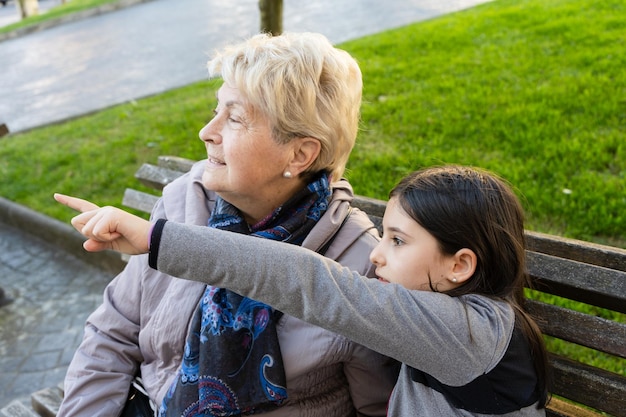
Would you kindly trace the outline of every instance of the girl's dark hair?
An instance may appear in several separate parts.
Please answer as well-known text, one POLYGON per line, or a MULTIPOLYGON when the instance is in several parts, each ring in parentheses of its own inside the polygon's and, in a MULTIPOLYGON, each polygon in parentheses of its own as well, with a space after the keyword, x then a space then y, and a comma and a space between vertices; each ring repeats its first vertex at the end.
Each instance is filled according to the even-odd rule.
POLYGON ((539 382, 540 405, 545 406, 548 400, 547 377, 547 354, 541 333, 536 323, 524 310, 524 286, 530 286, 530 280, 526 270, 525 257, 524 212, 521 204, 508 183, 491 173, 480 169, 453 165, 429 168, 414 172, 403 179, 391 190, 389 198, 395 197, 404 211, 437 240, 442 253, 452 255, 462 248, 469 248, 476 254, 477 264, 475 274, 460 286, 444 292, 452 297, 473 293, 506 300, 513 306, 517 320, 529 341, 539 382))

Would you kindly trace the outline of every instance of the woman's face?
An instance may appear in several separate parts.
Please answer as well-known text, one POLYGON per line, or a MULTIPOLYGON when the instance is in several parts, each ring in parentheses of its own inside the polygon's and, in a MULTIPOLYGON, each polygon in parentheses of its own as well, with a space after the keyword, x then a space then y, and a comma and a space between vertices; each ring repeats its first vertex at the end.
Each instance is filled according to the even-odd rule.
POLYGON ((389 199, 383 220, 383 236, 381 240, 371 253, 370 260, 376 267, 376 274, 380 281, 400 284, 409 289, 431 291, 430 283, 439 291, 449 289, 450 284, 449 280, 451 268, 450 257, 444 255, 439 248, 437 240, 425 229, 403 210, 396 197, 389 199))
POLYGON ((284 195, 287 181, 283 176, 293 152, 290 144, 281 145, 272 139, 270 121, 259 112, 255 112, 239 90, 223 83, 217 94, 217 105, 213 119, 199 131, 200 139, 205 143, 208 159, 202 178, 203 185, 208 189, 216 191, 222 198, 239 208, 250 221, 259 220, 284 202, 289 197, 284 195))

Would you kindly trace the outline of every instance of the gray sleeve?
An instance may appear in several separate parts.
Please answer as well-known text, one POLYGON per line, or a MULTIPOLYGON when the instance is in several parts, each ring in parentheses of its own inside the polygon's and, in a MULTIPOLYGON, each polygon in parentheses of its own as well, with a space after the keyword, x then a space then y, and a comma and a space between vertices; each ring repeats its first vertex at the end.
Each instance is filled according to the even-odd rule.
POLYGON ((205 282, 230 289, 241 294, 266 303, 286 313, 345 336, 369 348, 429 373, 448 385, 463 385, 496 365, 506 350, 514 322, 514 314, 506 304, 495 302, 485 297, 471 296, 453 298, 439 293, 410 290, 396 284, 387 284, 361 276, 336 262, 301 247, 207 228, 168 222, 164 225, 159 245, 157 264, 158 270, 177 277, 205 282))

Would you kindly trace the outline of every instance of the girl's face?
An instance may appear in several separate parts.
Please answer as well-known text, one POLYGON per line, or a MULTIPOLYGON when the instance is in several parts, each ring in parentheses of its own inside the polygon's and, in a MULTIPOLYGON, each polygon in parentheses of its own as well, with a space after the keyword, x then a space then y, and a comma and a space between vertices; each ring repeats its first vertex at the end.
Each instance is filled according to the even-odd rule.
POLYGON ((272 138, 269 120, 251 107, 238 89, 223 84, 217 94, 218 104, 213 118, 199 133, 200 139, 205 143, 208 159, 202 178, 203 185, 207 188, 215 191, 223 198, 238 208, 248 217, 259 218, 264 216, 284 201, 285 180, 282 175, 290 157, 293 153, 289 144, 283 145, 279 144, 272 138))
POLYGON ((438 291, 444 291, 453 287, 451 271, 453 267, 452 257, 444 255, 440 250, 436 239, 405 212, 401 207, 396 197, 389 199, 383 219, 383 238, 374 249, 370 256, 370 260, 376 267, 376 273, 380 281, 399 284, 409 289, 431 291, 431 285, 438 291))

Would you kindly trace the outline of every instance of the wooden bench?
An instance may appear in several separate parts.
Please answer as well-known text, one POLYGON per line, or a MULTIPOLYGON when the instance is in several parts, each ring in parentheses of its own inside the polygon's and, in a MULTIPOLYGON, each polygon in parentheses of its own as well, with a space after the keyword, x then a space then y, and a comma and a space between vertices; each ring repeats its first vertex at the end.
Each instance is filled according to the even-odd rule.
MULTIPOLYGON (((566 302, 553 304, 530 299, 527 307, 537 318, 543 332, 550 337, 589 348, 589 357, 595 358, 604 354, 615 362, 616 372, 605 370, 593 365, 579 362, 551 351, 553 382, 552 391, 553 397, 548 407, 547 415, 551 417, 573 417, 626 416, 626 250, 534 232, 527 231, 528 255, 528 269, 534 281, 535 291, 556 296, 566 302), (608 319, 556 305, 587 304, 593 312, 602 309, 607 317, 617 317, 617 319, 608 319)), ((158 165, 145 164, 137 171, 136 178, 147 187, 158 190, 189 170, 194 161, 170 156, 159 157, 158 165)), ((43 416, 55 416, 60 398, 59 386, 33 394, 33 406, 43 416)), ((124 206, 149 213, 159 196, 127 188, 122 202, 124 206)), ((380 229, 386 202, 357 195, 353 204, 365 211, 380 229)))

